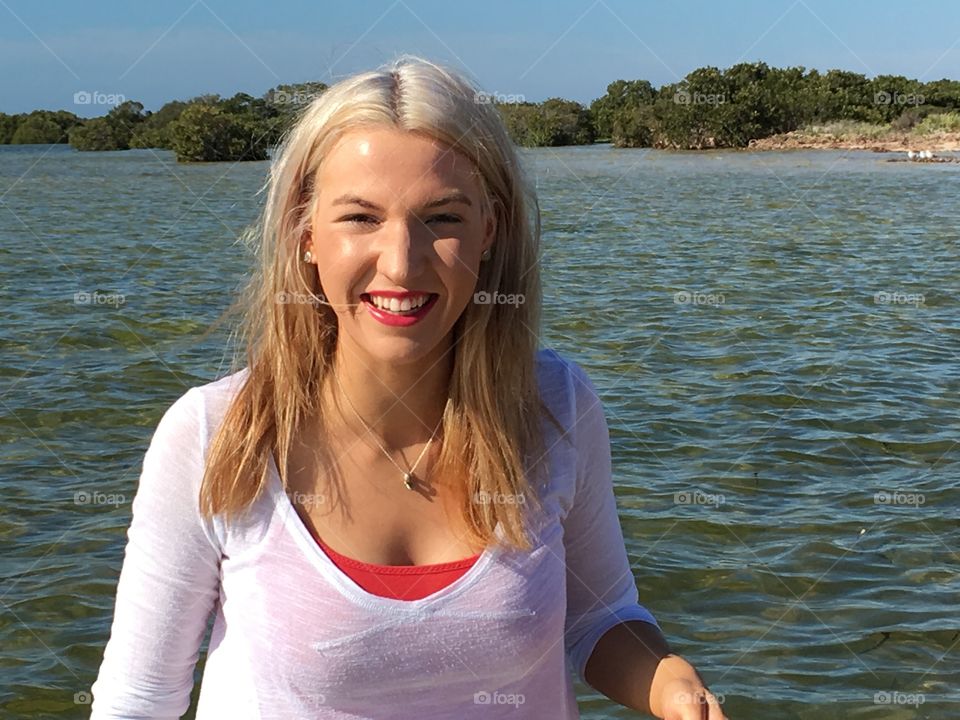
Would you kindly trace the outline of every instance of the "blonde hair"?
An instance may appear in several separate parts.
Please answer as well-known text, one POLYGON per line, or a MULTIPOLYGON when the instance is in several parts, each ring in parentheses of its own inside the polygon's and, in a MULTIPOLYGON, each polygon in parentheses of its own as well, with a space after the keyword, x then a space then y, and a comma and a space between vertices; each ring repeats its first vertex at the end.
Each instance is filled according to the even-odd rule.
POLYGON ((541 310, 541 282, 539 272, 540 212, 535 192, 526 177, 499 113, 470 81, 451 70, 415 56, 404 55, 377 70, 354 75, 336 83, 311 102, 278 146, 266 185, 267 199, 261 216, 246 238, 255 242, 260 266, 239 301, 245 317, 241 327, 249 372, 211 442, 200 492, 200 510, 206 518, 218 513, 228 519, 248 507, 265 490, 271 452, 286 489, 288 456, 298 427, 308 413, 321 413, 319 394, 330 371, 337 340, 337 318, 331 307, 320 303, 279 301, 283 297, 317 297, 321 290, 316 273, 305 273, 300 262, 301 240, 308 229, 318 167, 342 135, 360 125, 382 125, 423 134, 468 157, 477 169, 488 212, 496 212, 496 230, 491 260, 480 264, 476 291, 523 294, 523 304, 470 303, 452 329, 454 359, 447 406, 442 419, 442 444, 432 476, 467 479, 459 505, 473 541, 496 542, 495 527, 501 522, 505 541, 518 548, 530 549, 528 508, 540 508, 536 480, 546 457, 541 429, 542 411, 559 428, 540 396, 535 365, 541 310), (512 497, 515 502, 477 502, 483 498, 512 497))

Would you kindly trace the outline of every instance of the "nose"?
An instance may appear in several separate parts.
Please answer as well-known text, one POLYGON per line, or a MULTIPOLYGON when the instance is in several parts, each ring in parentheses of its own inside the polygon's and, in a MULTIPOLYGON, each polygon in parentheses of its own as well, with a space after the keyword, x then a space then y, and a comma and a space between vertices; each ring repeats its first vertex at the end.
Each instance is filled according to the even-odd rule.
POLYGON ((427 259, 426 254, 432 246, 432 238, 427 227, 417 218, 390 221, 380 235, 378 267, 379 272, 397 285, 403 286, 408 280, 420 277, 427 259))

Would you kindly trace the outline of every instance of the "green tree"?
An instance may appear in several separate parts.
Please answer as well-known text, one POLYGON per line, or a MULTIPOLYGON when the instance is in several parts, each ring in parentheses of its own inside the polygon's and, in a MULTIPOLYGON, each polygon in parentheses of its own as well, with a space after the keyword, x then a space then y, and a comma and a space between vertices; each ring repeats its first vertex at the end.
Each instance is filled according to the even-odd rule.
POLYGON ((11 137, 11 144, 52 144, 64 142, 65 133, 62 127, 51 118, 32 113, 21 121, 11 137))
POLYGON ((923 84, 915 80, 911 80, 903 76, 883 75, 873 78, 870 82, 873 98, 873 104, 879 121, 886 123, 894 121, 906 110, 924 104, 923 89, 923 84))
POLYGON ((167 103, 154 113, 148 113, 141 123, 137 125, 130 140, 130 148, 153 148, 172 149, 172 141, 171 126, 173 122, 177 120, 184 109, 189 106, 187 102, 175 100, 167 103))
POLYGON ((82 125, 72 128, 69 134, 69 143, 76 149, 80 151, 106 151, 124 149, 122 137, 118 136, 116 125, 106 117, 97 117, 89 120, 82 125))
POLYGON ((511 138, 516 145, 529 146, 533 145, 528 136, 530 122, 530 118, 535 111, 534 103, 495 103, 494 105, 500 114, 511 138))
POLYGON ((770 109, 766 113, 763 135, 791 132, 808 123, 813 114, 813 95, 809 87, 809 75, 803 66, 782 68, 772 68, 763 80, 771 101, 770 109))
POLYGON ((0 145, 9 144, 11 141, 21 121, 21 115, 9 115, 4 113, 0 113, 0 145))
POLYGON ((815 105, 817 112, 814 121, 843 120, 851 120, 865 122, 879 122, 881 114, 874 104, 873 88, 869 80, 862 74, 833 69, 828 71, 825 75, 818 75, 811 78, 815 92, 815 105))
POLYGON ((679 83, 663 86, 655 103, 656 126, 654 130, 654 144, 659 147, 702 149, 723 146, 724 114, 720 109, 729 97, 728 84, 722 72, 717 67, 706 67, 692 71, 679 83))
POLYGON ((611 130, 611 140, 615 147, 652 147, 654 140, 655 113, 653 104, 645 104, 636 106, 621 108, 615 113, 611 130))
POLYGON ((556 146, 590 144, 594 142, 595 132, 589 110, 580 103, 560 98, 552 98, 545 101, 542 105, 542 112, 545 124, 550 134, 550 144, 556 146))
POLYGON ((263 160, 267 158, 267 142, 258 132, 258 127, 247 118, 223 112, 218 106, 201 103, 195 103, 186 108, 172 125, 172 147, 179 161, 212 161, 263 160))
POLYGON ((920 91, 924 99, 924 103, 933 106, 956 110, 960 110, 960 81, 947 79, 943 79, 929 82, 922 85, 920 91))
POLYGON ((144 119, 143 105, 135 101, 126 101, 111 109, 105 116, 88 120, 71 130, 69 140, 72 146, 81 151, 129 150, 131 139, 137 127, 144 119))
POLYGON ((15 116, 18 120, 16 127, 10 138, 10 144, 43 144, 66 143, 69 129, 82 121, 75 114, 65 111, 57 111, 37 110, 25 115, 15 116))
POLYGON ((751 140, 790 131, 799 127, 803 121, 799 91, 804 82, 804 69, 800 67, 782 69, 770 68, 764 62, 752 63, 741 63, 726 70, 723 75, 726 86, 722 102, 717 105, 715 122, 713 127, 716 145, 727 147, 745 147, 751 140))
POLYGON ((495 103, 514 142, 519 145, 531 147, 588 144, 594 142, 595 132, 589 109, 579 103, 559 98, 551 98, 539 104, 529 103, 495 103))
POLYGON ((647 80, 636 80, 628 81, 620 79, 608 84, 605 96, 596 99, 591 103, 590 108, 594 123, 596 135, 601 138, 613 138, 615 121, 619 113, 626 111, 634 118, 638 115, 637 111, 640 107, 652 105, 656 98, 657 92, 647 80))
POLYGON ((266 114, 260 117, 258 121, 270 145, 276 145, 284 133, 288 131, 300 115, 311 103, 328 89, 327 85, 321 82, 306 82, 294 84, 283 84, 269 90, 262 98, 266 106, 266 114))
POLYGON ((264 97, 256 98, 244 93, 239 93, 233 97, 220 103, 220 109, 244 121, 243 123, 253 128, 256 135, 260 138, 269 146, 277 143, 280 136, 291 124, 275 105, 270 104, 264 97))

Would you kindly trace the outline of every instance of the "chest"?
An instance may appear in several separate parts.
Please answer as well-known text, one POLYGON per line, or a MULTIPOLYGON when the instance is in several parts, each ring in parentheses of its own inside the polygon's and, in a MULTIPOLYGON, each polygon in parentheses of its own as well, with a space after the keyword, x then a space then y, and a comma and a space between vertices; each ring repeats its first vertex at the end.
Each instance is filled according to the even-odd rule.
MULTIPOLYGON (((328 489, 313 487, 304 474, 291 473, 292 488, 285 494, 275 470, 271 471, 271 493, 263 499, 256 519, 228 536, 222 570, 222 618, 207 671, 230 658, 261 670, 249 680, 250 694, 262 699, 259 709, 263 717, 319 716, 324 708, 347 708, 357 716, 383 717, 384 708, 403 708, 403 716, 434 717, 437 688, 464 700, 462 718, 518 717, 516 707, 475 705, 477 692, 525 692, 528 703, 521 711, 532 717, 563 717, 556 711, 536 712, 534 702, 551 697, 567 676, 564 664, 564 628, 566 608, 566 558, 561 519, 570 500, 572 475, 560 471, 546 499, 546 516, 529 553, 508 549, 488 550, 462 578, 433 596, 412 602, 370 595, 348 579, 315 544, 288 499, 297 493, 315 493, 312 510, 338 552, 332 532, 341 527, 356 559, 387 564, 393 559, 378 553, 395 541, 404 544, 428 536, 416 532, 437 522, 448 533, 451 526, 417 504, 394 467, 395 493, 382 501, 378 476, 358 474, 340 479, 354 482, 353 492, 347 492, 346 508, 339 507, 328 489), (364 531, 373 541, 364 543, 364 531), (421 698, 425 706, 413 708, 421 698)), ((471 556, 467 549, 443 557, 443 542, 437 542, 435 556, 413 554, 410 559, 427 563, 471 556)))
POLYGON ((342 579, 317 549, 304 542, 289 514, 273 525, 256 557, 238 558, 225 564, 224 581, 227 596, 236 599, 224 605, 224 627, 231 628, 217 652, 222 657, 271 658, 253 682, 256 695, 276 717, 314 716, 325 707, 347 708, 359 716, 383 717, 384 708, 403 707, 405 713, 415 708, 422 717, 435 717, 436 692, 442 687, 447 699, 462 697, 471 717, 500 717, 473 706, 473 697, 478 691, 528 692, 530 702, 541 693, 553 693, 564 674, 565 565, 561 526, 556 518, 541 529, 532 552, 492 551, 453 587, 425 601, 406 602, 371 596, 342 579), (546 684, 537 694, 521 686, 542 675, 546 684))
POLYGON ((402 472, 385 457, 364 448, 351 447, 349 451, 333 452, 338 462, 329 462, 329 450, 322 458, 317 452, 305 452, 303 448, 292 454, 288 467, 288 496, 300 520, 310 532, 338 553, 362 562, 384 565, 425 565, 462 560, 482 552, 483 547, 471 540, 459 504, 466 487, 464 478, 433 478, 429 472, 418 472, 412 491, 405 486, 402 472))

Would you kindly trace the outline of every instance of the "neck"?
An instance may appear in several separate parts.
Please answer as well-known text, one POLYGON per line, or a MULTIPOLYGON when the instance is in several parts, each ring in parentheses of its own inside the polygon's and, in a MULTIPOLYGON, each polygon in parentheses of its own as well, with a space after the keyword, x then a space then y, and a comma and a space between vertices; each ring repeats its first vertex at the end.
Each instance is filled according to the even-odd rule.
POLYGON ((324 407, 333 408, 340 421, 355 434, 362 435, 369 426, 387 449, 402 448, 428 442, 441 421, 448 397, 454 356, 447 346, 415 363, 397 365, 365 356, 359 359, 339 343, 330 377, 324 388, 324 407))

